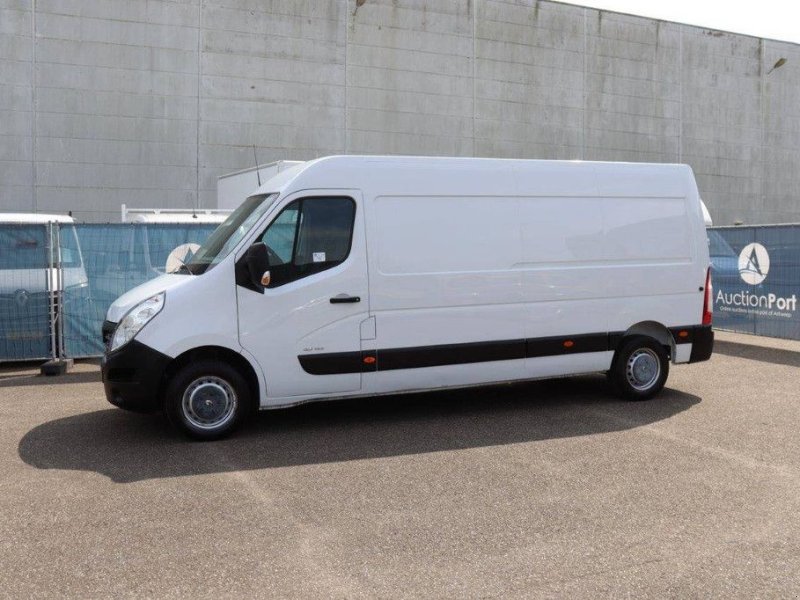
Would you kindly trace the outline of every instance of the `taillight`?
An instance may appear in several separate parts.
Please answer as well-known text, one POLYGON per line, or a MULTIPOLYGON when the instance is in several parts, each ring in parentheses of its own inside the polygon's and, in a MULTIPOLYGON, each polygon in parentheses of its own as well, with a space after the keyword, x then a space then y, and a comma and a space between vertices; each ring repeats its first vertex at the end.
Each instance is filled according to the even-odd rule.
POLYGON ((706 325, 708 326, 712 325, 713 313, 713 294, 711 276, 711 268, 709 267, 707 271, 702 319, 702 325, 706 325))

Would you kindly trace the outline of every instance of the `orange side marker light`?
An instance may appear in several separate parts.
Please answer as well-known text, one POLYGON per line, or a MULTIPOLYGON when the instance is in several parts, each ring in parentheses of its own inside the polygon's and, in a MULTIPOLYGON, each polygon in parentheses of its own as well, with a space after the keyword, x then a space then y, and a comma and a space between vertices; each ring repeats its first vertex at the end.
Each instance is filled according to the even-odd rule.
POLYGON ((567 348, 571 348, 574 346, 574 342, 571 340, 566 340, 563 344, 564 347, 567 348))

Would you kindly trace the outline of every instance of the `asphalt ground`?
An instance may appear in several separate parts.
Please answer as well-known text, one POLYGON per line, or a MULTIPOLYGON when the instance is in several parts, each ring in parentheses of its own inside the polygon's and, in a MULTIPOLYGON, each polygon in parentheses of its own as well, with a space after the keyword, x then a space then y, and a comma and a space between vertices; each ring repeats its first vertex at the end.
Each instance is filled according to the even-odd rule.
POLYGON ((97 365, 83 363, 61 378, 42 378, 31 365, 0 369, 0 595, 7 597, 459 597, 797 597, 800 589, 800 343, 718 333, 717 353, 707 363, 673 368, 665 391, 656 400, 640 403, 617 401, 605 389, 603 376, 588 376, 481 389, 320 404, 263 414, 233 439, 212 443, 189 442, 171 431, 159 417, 126 413, 105 403, 97 365))

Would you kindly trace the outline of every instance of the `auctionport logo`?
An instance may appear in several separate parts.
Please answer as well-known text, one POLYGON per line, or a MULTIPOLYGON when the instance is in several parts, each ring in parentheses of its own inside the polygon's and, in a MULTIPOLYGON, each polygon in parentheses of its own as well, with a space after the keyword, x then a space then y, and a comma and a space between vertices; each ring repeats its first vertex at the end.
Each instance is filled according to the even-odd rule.
POLYGON ((744 282, 753 285, 757 285, 763 282, 769 272, 770 264, 769 254, 763 245, 756 243, 751 243, 744 247, 739 256, 738 264, 740 276, 744 282))
MULTIPOLYGON (((717 291, 716 304, 722 311, 740 313, 789 318, 794 318, 794 314, 797 309, 797 297, 794 293, 789 297, 782 297, 772 293, 757 294, 745 289, 734 292, 726 292, 721 289, 717 291)), ((758 285, 765 281, 770 268, 770 259, 766 248, 758 243, 751 243, 744 247, 739 255, 738 266, 741 279, 746 283, 753 286, 758 285)))

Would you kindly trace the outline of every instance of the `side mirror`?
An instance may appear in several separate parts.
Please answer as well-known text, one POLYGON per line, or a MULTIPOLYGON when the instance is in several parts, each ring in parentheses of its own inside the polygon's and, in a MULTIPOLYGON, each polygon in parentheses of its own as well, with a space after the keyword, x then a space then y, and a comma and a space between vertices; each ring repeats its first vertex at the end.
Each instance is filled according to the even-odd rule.
POLYGON ((246 255, 246 263, 249 276, 252 283, 258 289, 268 286, 270 282, 269 263, 268 253, 266 244, 262 242, 257 242, 248 249, 246 255))

